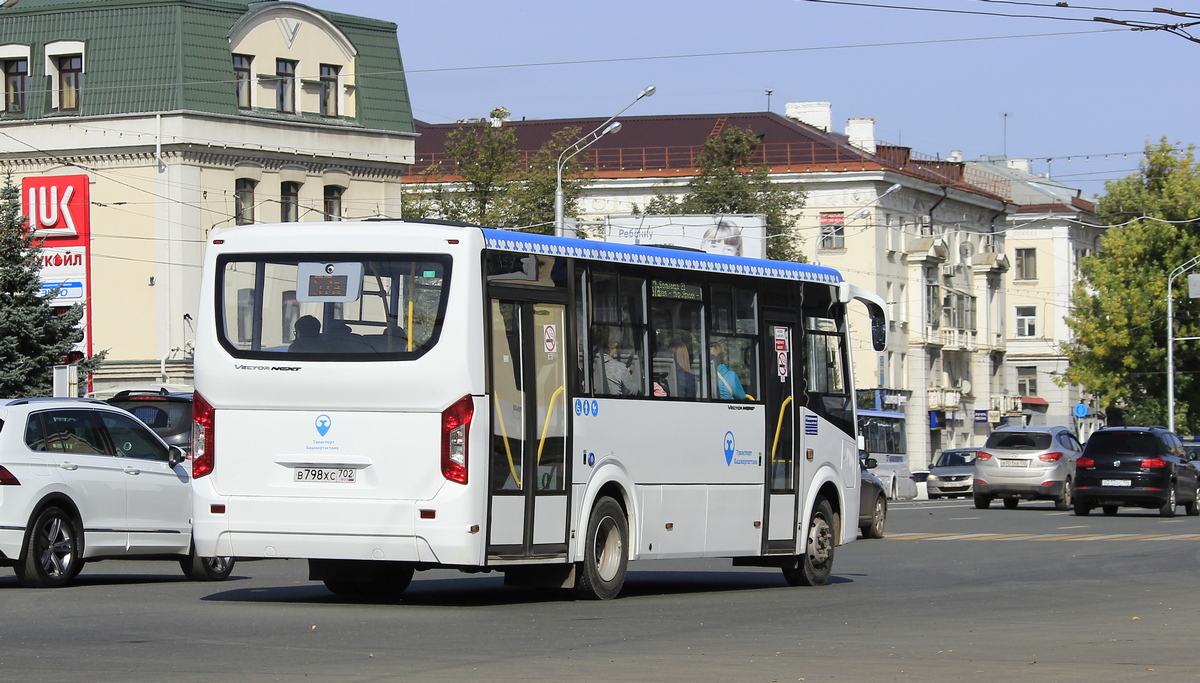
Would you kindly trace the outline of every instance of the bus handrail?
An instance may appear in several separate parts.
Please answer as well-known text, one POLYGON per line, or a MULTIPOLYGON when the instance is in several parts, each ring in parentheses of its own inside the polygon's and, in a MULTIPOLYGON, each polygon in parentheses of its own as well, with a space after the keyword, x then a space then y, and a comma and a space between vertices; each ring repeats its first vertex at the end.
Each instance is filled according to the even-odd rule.
POLYGON ((510 473, 519 489, 522 485, 519 477, 516 472, 502 411, 499 400, 498 394, 494 394, 495 412, 500 426, 510 473))
POLYGON ((779 418, 777 422, 771 453, 771 463, 779 462, 776 459, 776 453, 784 415, 784 412, 790 402, 792 402, 793 397, 789 395, 782 403, 780 409, 779 418))
POLYGON ((544 445, 547 435, 551 414, 552 407, 556 399, 566 389, 564 384, 555 390, 548 401, 545 421, 543 427, 539 443, 536 462, 539 467, 542 454, 544 445))

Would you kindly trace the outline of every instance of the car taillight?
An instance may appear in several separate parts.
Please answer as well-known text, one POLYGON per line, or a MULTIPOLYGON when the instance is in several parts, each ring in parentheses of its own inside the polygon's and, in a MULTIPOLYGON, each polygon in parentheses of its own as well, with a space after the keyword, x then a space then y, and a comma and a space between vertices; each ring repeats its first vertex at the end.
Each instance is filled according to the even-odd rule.
POLYGON ((1039 455, 1038 459, 1045 462, 1056 462, 1062 458, 1062 453, 1056 452, 1051 453, 1047 453, 1039 455))
POLYGON ((0 465, 0 486, 20 485, 19 480, 8 470, 4 467, 0 465))
POLYGON ((988 460, 992 458, 991 454, 980 450, 977 454, 977 460, 988 460))
POLYGON ((462 484, 467 484, 468 446, 469 428, 473 415, 473 400, 471 396, 465 396, 442 412, 442 444, 441 463, 443 476, 447 479, 462 484))
POLYGON ((1156 458, 1152 458, 1141 460, 1141 467, 1148 469, 1158 469, 1167 467, 1168 463, 1165 459, 1154 457, 1156 458))
POLYGON ((1095 463, 1093 459, 1086 457, 1081 457, 1076 460, 1076 467, 1081 467, 1090 468, 1095 466, 1095 463))
POLYGON ((192 478, 198 478, 211 474, 215 466, 214 453, 215 430, 214 409, 199 393, 194 393, 193 402, 192 449, 192 478))
POLYGON ((980 479, 975 479, 973 483, 977 486, 986 485, 987 485, 987 481, 980 479))

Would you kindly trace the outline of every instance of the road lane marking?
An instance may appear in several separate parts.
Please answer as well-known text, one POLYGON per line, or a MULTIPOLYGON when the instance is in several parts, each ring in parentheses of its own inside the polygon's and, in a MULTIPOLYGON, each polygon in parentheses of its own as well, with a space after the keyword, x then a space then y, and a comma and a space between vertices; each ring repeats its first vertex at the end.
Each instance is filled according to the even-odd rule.
POLYGON ((1048 542, 1067 541, 1071 542, 1098 541, 1200 541, 1200 534, 1079 534, 1010 534, 980 533, 964 534, 944 532, 938 533, 901 532, 897 533, 889 533, 885 538, 889 540, 928 541, 1027 541, 1048 542))

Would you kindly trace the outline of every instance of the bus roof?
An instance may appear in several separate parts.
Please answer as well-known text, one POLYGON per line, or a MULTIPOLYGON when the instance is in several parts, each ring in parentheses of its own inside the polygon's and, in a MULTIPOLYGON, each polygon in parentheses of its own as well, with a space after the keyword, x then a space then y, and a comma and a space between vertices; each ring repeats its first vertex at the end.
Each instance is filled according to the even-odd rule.
POLYGON ((697 251, 550 236, 484 228, 483 232, 487 248, 498 250, 653 266, 676 268, 706 272, 723 273, 831 284, 841 283, 843 279, 838 270, 818 265, 710 254, 697 251))

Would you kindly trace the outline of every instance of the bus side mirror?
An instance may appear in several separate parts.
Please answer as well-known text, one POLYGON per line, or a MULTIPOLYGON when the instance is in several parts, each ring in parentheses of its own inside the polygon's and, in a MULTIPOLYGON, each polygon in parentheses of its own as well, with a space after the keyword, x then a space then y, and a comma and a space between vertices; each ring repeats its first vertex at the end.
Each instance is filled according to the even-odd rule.
POLYGON ((867 306, 871 322, 871 332, 872 346, 875 351, 885 351, 887 343, 887 319, 882 308, 874 303, 868 303, 867 306))

